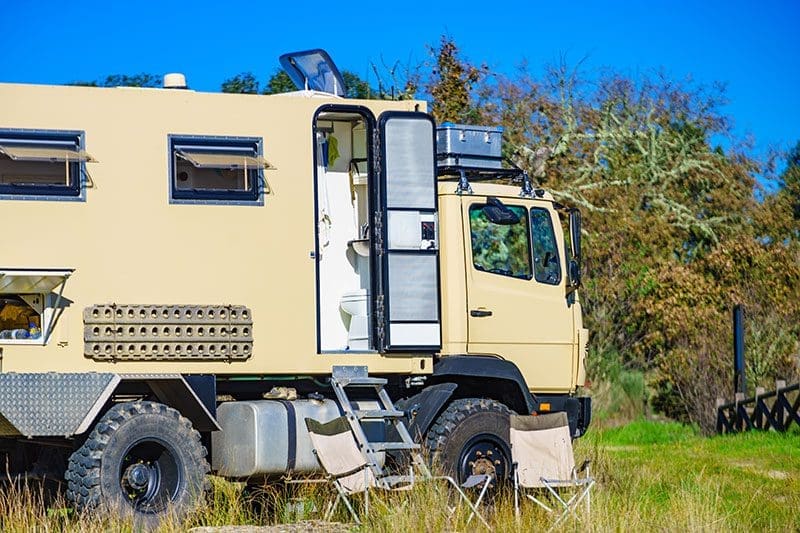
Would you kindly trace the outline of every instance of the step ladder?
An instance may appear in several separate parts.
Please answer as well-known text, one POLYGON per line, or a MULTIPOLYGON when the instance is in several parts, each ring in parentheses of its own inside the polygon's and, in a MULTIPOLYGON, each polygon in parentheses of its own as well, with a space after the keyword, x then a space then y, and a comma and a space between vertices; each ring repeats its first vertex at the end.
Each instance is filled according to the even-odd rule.
POLYGON ((404 422, 405 412, 396 409, 384 386, 388 383, 386 379, 368 376, 368 366, 334 366, 330 382, 342 410, 351 428, 364 457, 375 478, 388 486, 413 481, 415 467, 423 477, 431 478, 431 474, 420 452, 420 445, 414 442, 404 422), (381 453, 388 451, 404 451, 408 451, 411 461, 411 470, 408 475, 387 476, 382 466, 381 453), (393 427, 401 441, 370 441, 362 425, 363 421, 383 421, 386 427, 393 427), (379 408, 370 410, 354 410, 346 389, 373 389, 379 404, 379 408))

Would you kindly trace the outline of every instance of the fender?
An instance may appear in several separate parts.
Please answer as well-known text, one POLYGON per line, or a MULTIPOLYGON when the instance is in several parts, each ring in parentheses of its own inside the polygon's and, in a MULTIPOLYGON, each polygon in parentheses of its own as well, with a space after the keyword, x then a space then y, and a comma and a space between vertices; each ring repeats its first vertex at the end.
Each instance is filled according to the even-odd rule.
POLYGON ((430 385, 415 395, 399 402, 398 406, 407 412, 408 426, 413 437, 418 440, 426 433, 436 418, 451 400, 470 397, 485 397, 495 399, 502 402, 518 413, 530 413, 535 409, 536 401, 528 390, 523 376, 514 363, 488 356, 448 356, 440 359, 434 366, 433 374, 429 378, 430 385))
POLYGON ((458 385, 454 383, 441 383, 427 387, 417 394, 409 398, 397 402, 397 406, 406 412, 407 426, 410 434, 417 442, 421 442, 423 437, 439 413, 448 402, 458 385))
POLYGON ((512 362, 490 356, 469 355, 443 356, 434 366, 430 383, 453 382, 463 385, 459 390, 458 397, 469 397, 477 394, 500 401, 518 413, 525 414, 533 412, 538 404, 530 392, 523 376, 517 366, 512 362))

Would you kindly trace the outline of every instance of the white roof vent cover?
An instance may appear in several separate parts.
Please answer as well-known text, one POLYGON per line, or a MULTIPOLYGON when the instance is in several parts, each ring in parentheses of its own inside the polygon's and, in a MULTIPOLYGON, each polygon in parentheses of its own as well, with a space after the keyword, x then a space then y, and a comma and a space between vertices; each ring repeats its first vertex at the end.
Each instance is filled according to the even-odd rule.
POLYGON ((164 75, 163 82, 163 88, 168 89, 187 89, 186 78, 184 74, 180 73, 169 73, 164 75))

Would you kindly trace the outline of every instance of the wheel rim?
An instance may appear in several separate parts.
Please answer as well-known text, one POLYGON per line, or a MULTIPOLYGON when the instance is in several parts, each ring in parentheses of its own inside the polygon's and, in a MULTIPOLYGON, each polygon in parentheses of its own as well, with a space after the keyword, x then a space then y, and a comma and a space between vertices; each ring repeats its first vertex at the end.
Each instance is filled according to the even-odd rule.
POLYGON ((174 450, 164 442, 158 439, 141 439, 129 447, 123 456, 123 460, 120 466, 119 477, 122 490, 128 499, 128 503, 137 511, 152 514, 160 513, 166 510, 170 502, 175 501, 184 480, 180 463, 174 450))
POLYGON ((509 463, 510 451, 507 444, 499 437, 495 435, 486 433, 473 436, 464 446, 460 456, 458 473, 460 482, 464 483, 470 475, 488 474, 494 476, 495 480, 500 481, 505 480, 509 470, 509 463))

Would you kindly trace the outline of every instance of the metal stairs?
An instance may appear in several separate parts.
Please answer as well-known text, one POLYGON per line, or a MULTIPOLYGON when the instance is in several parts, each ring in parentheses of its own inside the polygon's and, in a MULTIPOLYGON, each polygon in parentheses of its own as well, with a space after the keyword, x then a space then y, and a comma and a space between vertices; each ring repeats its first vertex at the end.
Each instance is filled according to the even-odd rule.
POLYGON ((396 409, 384 387, 387 383, 387 379, 370 377, 366 366, 334 366, 330 382, 340 406, 351 428, 367 464, 378 481, 390 488, 404 482, 413 483, 415 467, 425 477, 431 478, 431 474, 420 452, 420 447, 412 438, 404 422, 405 412, 396 409), (411 460, 411 468, 408 475, 394 475, 388 476, 383 467, 384 459, 382 454, 387 451, 407 451, 411 460), (401 441, 370 441, 362 425, 366 421, 382 421, 387 428, 393 427, 401 441), (346 389, 372 389, 379 404, 379 409, 363 410, 354 409, 346 389))

